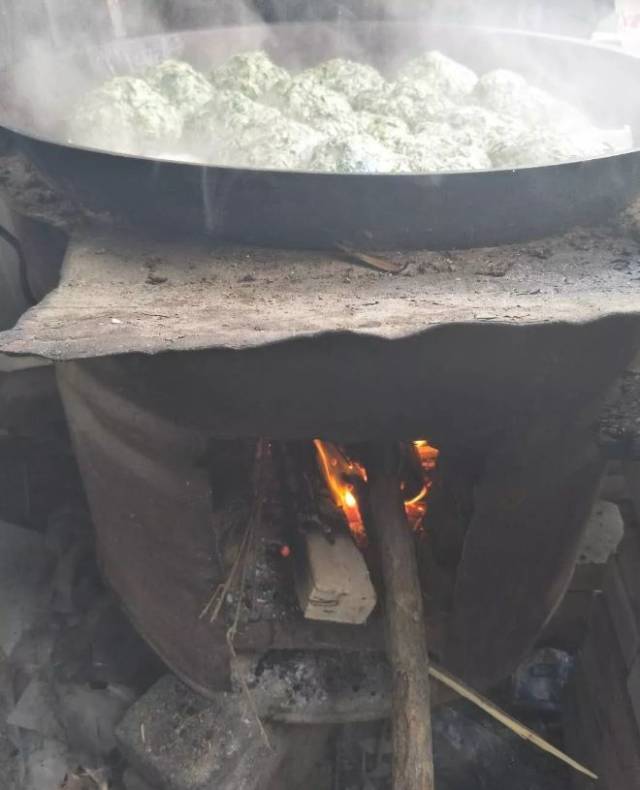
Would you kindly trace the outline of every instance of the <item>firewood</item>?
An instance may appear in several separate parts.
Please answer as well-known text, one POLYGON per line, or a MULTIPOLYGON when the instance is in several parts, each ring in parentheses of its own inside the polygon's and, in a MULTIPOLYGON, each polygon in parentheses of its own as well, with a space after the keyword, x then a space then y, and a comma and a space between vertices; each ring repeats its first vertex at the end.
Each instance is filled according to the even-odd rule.
POLYGON ((306 619, 353 624, 364 624, 376 605, 377 597, 364 558, 350 536, 345 533, 337 534, 331 543, 321 532, 309 532, 301 535, 296 553, 296 588, 299 602, 306 619))
POLYGON ((283 495, 283 508, 290 528, 295 568, 296 591, 301 609, 306 619, 349 624, 364 624, 376 605, 377 599, 365 560, 350 535, 344 515, 332 502, 328 492, 322 488, 313 448, 301 443, 278 443, 274 449, 283 495))
POLYGON ((413 536, 406 518, 400 479, 401 456, 395 444, 369 445, 367 456, 369 503, 368 530, 379 551, 385 590, 384 604, 387 635, 387 649, 392 672, 392 716, 393 790, 434 790, 430 702, 429 661, 426 630, 413 536))

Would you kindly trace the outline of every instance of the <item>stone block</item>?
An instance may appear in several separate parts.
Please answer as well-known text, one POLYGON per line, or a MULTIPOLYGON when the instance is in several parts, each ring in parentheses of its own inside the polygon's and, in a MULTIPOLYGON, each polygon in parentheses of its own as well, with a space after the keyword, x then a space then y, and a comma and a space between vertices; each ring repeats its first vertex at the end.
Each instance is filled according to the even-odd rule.
POLYGON ((225 693, 218 694, 212 699, 206 699, 196 694, 173 676, 166 676, 160 680, 128 710, 116 733, 119 745, 132 768, 157 790, 266 790, 285 757, 289 746, 284 731, 272 725, 264 724, 272 748, 266 744, 257 719, 243 696, 225 693))

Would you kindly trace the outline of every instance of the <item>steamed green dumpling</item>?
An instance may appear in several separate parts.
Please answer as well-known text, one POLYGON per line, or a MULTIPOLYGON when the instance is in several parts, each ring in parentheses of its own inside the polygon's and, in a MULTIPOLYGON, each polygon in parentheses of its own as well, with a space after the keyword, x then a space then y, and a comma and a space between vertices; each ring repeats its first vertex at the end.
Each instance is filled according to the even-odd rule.
POLYGON ((325 139, 321 133, 292 119, 285 117, 275 108, 262 105, 250 99, 244 94, 234 91, 214 91, 214 98, 190 118, 185 125, 185 140, 189 148, 197 150, 205 161, 215 164, 243 167, 254 167, 280 169, 300 169, 306 167, 314 147, 325 139))
MULTIPOLYGON (((527 124, 514 117, 500 114, 491 110, 475 105, 458 106, 446 117, 446 121, 455 131, 472 134, 476 140, 481 141, 487 151, 499 143, 508 143, 517 139, 527 131, 527 124)), ((415 133, 419 133, 422 129, 418 126, 415 133)))
POLYGON ((284 114, 301 122, 312 125, 330 120, 341 120, 352 114, 351 105, 344 95, 335 91, 323 83, 315 73, 304 72, 287 83, 279 83, 264 100, 279 108, 284 114))
POLYGON ((313 151, 324 139, 320 133, 291 119, 281 117, 277 122, 263 123, 247 128, 231 141, 224 149, 224 160, 226 164, 242 167, 256 167, 266 169, 300 170, 308 167, 313 151))
POLYGON ((550 128, 546 126, 537 126, 529 129, 514 140, 497 142, 490 148, 489 153, 494 167, 503 168, 512 168, 544 165, 586 159, 612 153, 615 149, 605 132, 593 128, 573 131, 550 128))
POLYGON ((184 135, 186 141, 199 147, 202 142, 208 143, 213 138, 218 137, 222 139, 233 137, 245 129, 260 125, 279 121, 283 117, 277 109, 258 104, 240 91, 223 90, 213 90, 213 95, 209 102, 202 106, 185 122, 184 135))
POLYGON ((498 69, 483 75, 474 89, 472 98, 480 105, 501 115, 516 119, 524 124, 547 124, 554 127, 573 126, 589 127, 589 122, 581 112, 566 102, 560 100, 540 88, 531 85, 519 74, 503 69, 498 69))
POLYGON ((409 127, 405 121, 398 117, 390 115, 382 115, 364 111, 356 115, 360 126, 361 130, 370 135, 384 145, 393 148, 397 141, 405 139, 410 133, 409 127))
POLYGON ((431 83, 424 81, 414 82, 406 78, 402 78, 393 86, 386 105, 386 114, 399 117, 412 127, 425 120, 439 119, 447 115, 455 105, 451 98, 431 83))
POLYGON ((366 91, 381 91, 384 87, 385 81, 381 74, 372 66, 341 58, 334 58, 307 70, 301 76, 308 75, 319 81, 328 88, 343 95, 350 101, 354 100, 358 95, 366 91))
POLYGON ((68 123, 68 138, 75 144, 133 154, 142 154, 173 147, 180 137, 182 130, 182 119, 178 110, 144 80, 133 77, 116 77, 84 96, 75 107, 68 123))
POLYGON ((264 51, 254 51, 235 55, 226 62, 212 71, 210 75, 211 82, 216 88, 237 91, 244 94, 252 99, 257 99, 270 91, 279 83, 287 83, 291 77, 287 71, 273 63, 264 51))
POLYGON ((477 75, 469 68, 438 51, 432 51, 412 60, 399 70, 396 78, 398 81, 405 80, 412 82, 426 82, 436 91, 455 101, 464 100, 474 89, 478 81, 477 75))
POLYGON ((147 70, 145 77, 150 86, 164 97, 170 104, 181 112, 185 117, 195 112, 213 98, 214 88, 207 78, 186 62, 174 60, 168 60, 147 70))
POLYGON ((399 142, 396 146, 396 151, 407 158, 411 172, 421 173, 430 172, 465 171, 491 168, 491 163, 481 139, 470 130, 457 130, 444 122, 438 121, 423 124, 420 133, 399 142))
POLYGON ((311 170, 344 173, 396 173, 409 170, 408 163, 404 157, 386 147, 369 135, 363 134, 342 140, 331 140, 322 144, 315 149, 311 162, 311 170))

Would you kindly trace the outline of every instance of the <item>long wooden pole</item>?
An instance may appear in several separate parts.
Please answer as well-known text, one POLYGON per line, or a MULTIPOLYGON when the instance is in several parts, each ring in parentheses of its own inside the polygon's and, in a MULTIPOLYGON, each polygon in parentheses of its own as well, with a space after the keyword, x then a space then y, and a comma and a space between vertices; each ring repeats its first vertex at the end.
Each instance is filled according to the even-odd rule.
POLYGON ((367 460, 370 531, 380 553, 385 591, 384 603, 388 653, 392 671, 392 716, 393 790, 434 790, 428 650, 426 631, 413 535, 407 522, 400 486, 400 456, 396 443, 371 445, 367 460))

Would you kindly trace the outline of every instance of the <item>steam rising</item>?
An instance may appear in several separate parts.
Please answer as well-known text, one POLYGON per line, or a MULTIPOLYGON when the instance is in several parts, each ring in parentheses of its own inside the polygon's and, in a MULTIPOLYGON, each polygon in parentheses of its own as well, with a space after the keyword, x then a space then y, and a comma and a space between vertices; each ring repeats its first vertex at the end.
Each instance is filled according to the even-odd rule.
MULTIPOLYGON (((140 36, 165 32, 168 20, 173 27, 188 27, 193 17, 185 13, 185 3, 138 0, 91 2, 84 0, 0 0, 0 10, 11 45, 10 57, 25 64, 16 73, 14 93, 24 106, 11 124, 49 137, 61 135, 61 124, 74 101, 90 88, 117 74, 140 73, 147 66, 173 57, 191 60, 198 69, 209 70, 212 59, 221 62, 236 51, 265 48, 274 60, 294 71, 309 66, 336 54, 366 63, 371 61, 387 75, 410 57, 431 48, 441 48, 430 34, 434 23, 445 20, 469 25, 498 24, 520 27, 566 30, 568 21, 588 18, 587 0, 565 3, 560 11, 552 2, 525 3, 502 0, 472 3, 467 0, 434 0, 428 3, 415 0, 358 0, 316 3, 311 0, 255 0, 256 6, 236 0, 218 0, 200 4, 200 15, 195 20, 207 26, 240 25, 245 29, 228 37, 221 36, 213 48, 184 53, 179 37, 169 35, 144 45, 129 46, 121 35, 140 36), (366 37, 352 21, 363 16, 394 19, 420 15, 420 25, 410 25, 410 40, 403 38, 409 29, 386 42, 366 37), (324 27, 316 25, 313 33, 298 36, 293 45, 264 21, 308 20, 319 14, 332 19, 324 27), (580 6, 581 16, 565 9, 580 6), (66 57, 72 51, 80 53, 76 58, 66 57)), ((581 64, 568 56, 565 62, 555 62, 552 74, 533 57, 508 45, 503 38, 488 38, 483 49, 468 47, 462 37, 459 42, 444 40, 442 50, 481 73, 502 65, 525 73, 532 82, 579 107, 602 110, 593 99, 594 85, 580 79, 581 64)), ((613 96, 609 113, 594 119, 601 127, 621 127, 630 120, 619 97, 613 96)), ((611 91, 615 81, 604 75, 611 91)))

